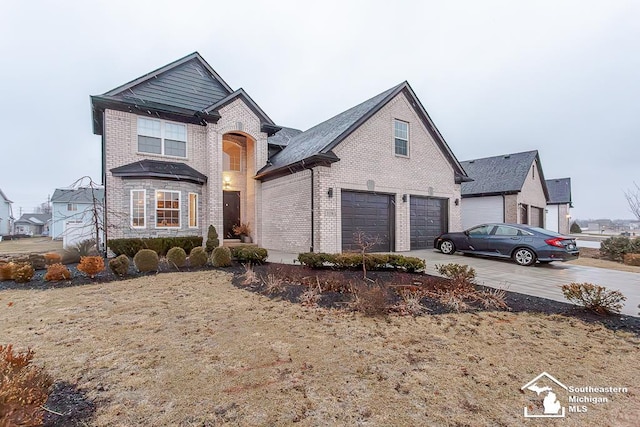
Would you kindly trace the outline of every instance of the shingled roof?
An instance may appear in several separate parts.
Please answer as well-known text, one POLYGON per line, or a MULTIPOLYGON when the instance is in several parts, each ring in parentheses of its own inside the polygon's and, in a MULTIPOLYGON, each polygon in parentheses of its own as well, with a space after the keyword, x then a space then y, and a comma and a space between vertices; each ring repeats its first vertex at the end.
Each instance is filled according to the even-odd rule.
POLYGON ((273 135, 268 138, 268 144, 284 147, 288 145, 290 140, 295 136, 303 132, 302 131, 294 128, 282 127, 280 131, 273 135))
POLYGON ((571 191, 571 178, 561 178, 559 179, 552 179, 546 180, 546 184, 549 192, 549 199, 548 204, 572 204, 571 191))
POLYGON ((198 53, 195 52, 130 82, 109 91, 104 94, 91 97, 94 116, 94 134, 103 134, 101 113, 106 108, 142 114, 151 114, 157 117, 173 120, 180 120, 198 124, 215 123, 220 117, 218 110, 239 97, 243 98, 247 104, 261 120, 265 132, 272 134, 280 129, 248 95, 243 89, 233 90, 198 53))
POLYGON ((479 196, 503 194, 513 194, 521 191, 532 164, 536 161, 538 173, 543 185, 544 194, 548 199, 548 194, 539 155, 537 150, 529 151, 484 158, 465 161, 461 162, 462 166, 473 181, 461 183, 461 196, 479 196))
POLYGON ((94 196, 99 201, 104 200, 104 188, 100 188, 82 187, 83 188, 67 189, 55 189, 55 190, 51 198, 51 203, 93 203, 94 196))
POLYGON ((207 176, 201 173, 189 166, 183 163, 159 161, 155 160, 144 159, 139 161, 111 169, 112 174, 119 177, 137 179, 151 178, 168 180, 185 181, 202 185, 207 182, 207 176))
POLYGON ((270 159, 270 163, 259 171, 256 177, 262 179, 280 176, 319 164, 330 164, 340 160, 332 150, 336 146, 396 96, 402 92, 410 99, 421 119, 438 146, 454 168, 457 182, 469 179, 466 174, 430 118, 407 81, 402 83, 383 92, 303 132, 291 135, 284 149, 276 154, 270 159))

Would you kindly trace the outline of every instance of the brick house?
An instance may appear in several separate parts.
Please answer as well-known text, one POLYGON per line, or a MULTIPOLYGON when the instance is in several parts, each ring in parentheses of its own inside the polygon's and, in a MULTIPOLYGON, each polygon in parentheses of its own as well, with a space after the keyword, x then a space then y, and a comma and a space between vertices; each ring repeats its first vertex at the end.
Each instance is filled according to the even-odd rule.
POLYGON ((473 181, 463 183, 461 187, 462 201, 462 228, 466 229, 482 223, 503 222, 545 227, 545 209, 549 198, 549 194, 544 176, 538 150, 529 151, 471 160, 461 162, 464 169, 473 181))
POLYGON ((569 234, 571 218, 570 210, 573 206, 571 192, 571 178, 562 178, 558 179, 550 179, 545 181, 549 192, 549 199, 546 208, 546 228, 561 234, 569 234))
POLYGON ((224 239, 234 238, 232 226, 249 222, 254 243, 267 248, 295 252, 308 250, 334 252, 352 247, 354 232, 361 230, 380 237, 379 250, 400 251, 431 246, 435 234, 460 227, 460 183, 469 179, 406 81, 304 132, 276 125, 243 89, 232 90, 198 53, 194 53, 104 94, 91 97, 94 133, 102 136, 103 164, 103 181, 105 185, 107 238, 155 236, 206 235, 206 228, 212 223, 224 239))

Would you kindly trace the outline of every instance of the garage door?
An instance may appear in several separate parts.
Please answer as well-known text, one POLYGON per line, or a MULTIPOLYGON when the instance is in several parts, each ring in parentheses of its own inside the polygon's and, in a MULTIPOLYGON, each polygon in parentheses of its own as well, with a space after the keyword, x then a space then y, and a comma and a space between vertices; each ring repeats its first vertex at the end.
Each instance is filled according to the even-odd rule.
POLYGON ((556 232, 559 232, 559 220, 558 205, 547 205, 546 222, 546 229, 556 232))
POLYGON ((461 208, 462 226, 465 230, 477 225, 485 223, 499 223, 504 222, 504 212, 502 196, 489 196, 485 197, 477 197, 463 198, 461 208))
POLYGON ((410 246, 411 250, 433 248, 433 241, 439 235, 447 231, 447 199, 440 199, 415 196, 411 196, 410 203, 410 246))
POLYGON ((531 205, 530 218, 530 225, 532 226, 539 227, 543 227, 544 215, 544 209, 532 206, 531 205))
POLYGON ((342 251, 353 251, 359 249, 354 240, 354 234, 361 231, 370 236, 377 236, 381 242, 372 248, 372 252, 392 251, 393 247, 395 226, 393 196, 391 195, 361 192, 342 191, 341 201, 342 221, 342 251))

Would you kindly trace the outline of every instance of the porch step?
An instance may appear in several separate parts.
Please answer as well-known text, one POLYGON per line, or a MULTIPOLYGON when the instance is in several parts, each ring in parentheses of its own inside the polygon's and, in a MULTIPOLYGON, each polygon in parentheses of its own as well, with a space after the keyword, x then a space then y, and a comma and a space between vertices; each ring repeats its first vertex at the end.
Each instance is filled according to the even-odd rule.
POLYGON ((257 246, 256 244, 252 243, 242 243, 240 239, 224 239, 223 242, 223 246, 228 247, 233 247, 246 246, 253 247, 257 246))

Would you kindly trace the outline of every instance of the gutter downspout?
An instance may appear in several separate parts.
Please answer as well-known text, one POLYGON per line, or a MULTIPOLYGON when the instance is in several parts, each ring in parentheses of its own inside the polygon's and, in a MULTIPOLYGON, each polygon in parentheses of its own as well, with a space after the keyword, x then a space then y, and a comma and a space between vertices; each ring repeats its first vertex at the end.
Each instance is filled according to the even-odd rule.
POLYGON ((310 252, 314 253, 314 169, 310 167, 311 175, 311 241, 310 252))
POLYGON ((506 221, 506 197, 504 193, 502 193, 501 196, 502 196, 503 206, 503 218, 502 222, 505 223, 506 221))

